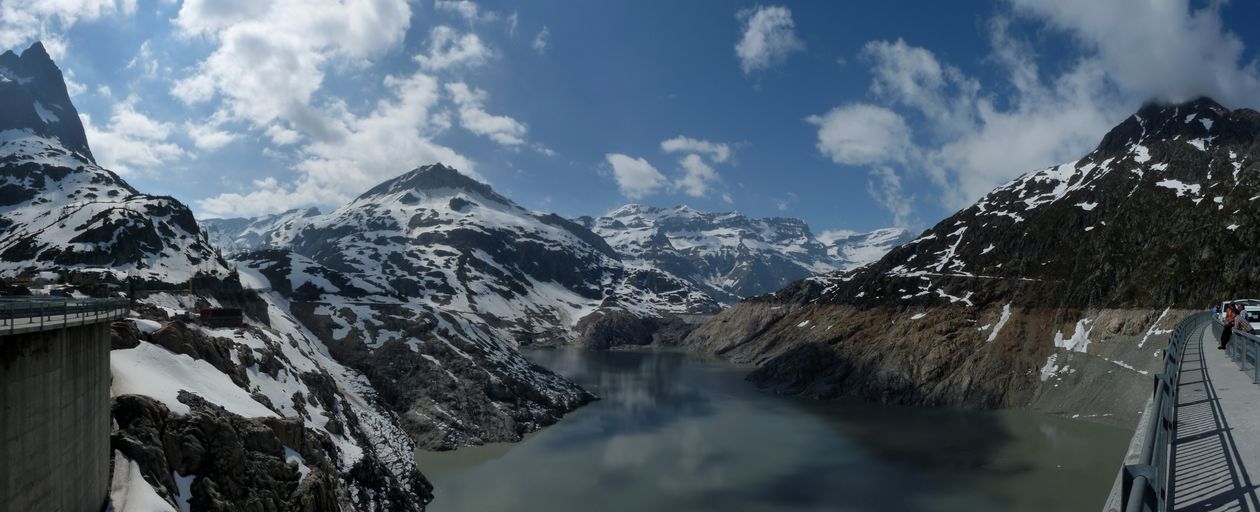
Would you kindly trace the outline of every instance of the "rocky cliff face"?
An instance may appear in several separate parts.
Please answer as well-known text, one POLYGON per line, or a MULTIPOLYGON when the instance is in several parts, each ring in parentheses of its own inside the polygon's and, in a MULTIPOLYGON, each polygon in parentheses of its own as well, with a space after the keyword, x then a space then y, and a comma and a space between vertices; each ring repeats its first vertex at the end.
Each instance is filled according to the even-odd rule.
POLYGON ((730 309, 692 334, 689 344, 762 365, 751 379, 778 390, 826 397, 855 395, 886 402, 1002 406, 1055 403, 1063 407, 1081 404, 1060 397, 1070 388, 1091 386, 1109 372, 1131 375, 1130 386, 1147 386, 1142 372, 1154 368, 1153 352, 1165 343, 1160 339, 1184 312, 1254 289, 1260 280, 1237 249, 1255 242, 1260 216, 1249 204, 1260 195, 1260 114, 1247 109, 1230 111, 1207 99, 1174 105, 1147 105, 1111 131, 1094 151, 1077 161, 1029 173, 996 190, 865 268, 808 278, 730 309))
POLYGON ((0 132, 12 130, 23 131, 36 136, 57 141, 60 146, 90 162, 95 163, 80 118, 70 99, 62 74, 41 43, 36 42, 20 55, 8 50, 0 55, 0 132))
POLYGON ((401 296, 384 283, 330 269, 285 249, 271 249, 237 255, 246 282, 282 295, 293 317, 300 320, 310 335, 319 340, 335 360, 363 374, 386 406, 400 418, 401 426, 422 449, 448 449, 497 441, 517 441, 525 434, 557 421, 561 416, 595 397, 555 374, 524 359, 506 343, 493 337, 491 328, 472 315, 463 315, 401 296))
POLYGON ((659 208, 627 204, 599 218, 584 217, 577 220, 601 236, 627 260, 643 266, 657 269, 682 278, 724 303, 731 304, 745 297, 767 293, 793 281, 816 274, 861 266, 876 259, 889 249, 906 240, 904 229, 887 229, 865 234, 853 232, 829 237, 825 240, 815 237, 803 221, 792 218, 751 218, 738 213, 703 213, 687 207, 659 208))
POLYGON ((135 489, 149 489, 168 505, 187 503, 197 509, 318 510, 421 510, 432 498, 432 487, 415 468, 412 441, 399 426, 398 419, 363 375, 326 354, 328 350, 271 296, 252 296, 257 304, 241 328, 210 328, 178 320, 182 312, 203 307, 241 305, 241 293, 223 293, 224 298, 165 293, 151 294, 134 304, 134 317, 114 324, 111 357, 115 460, 116 474, 112 499, 120 510, 134 510, 120 504, 136 501, 135 489))

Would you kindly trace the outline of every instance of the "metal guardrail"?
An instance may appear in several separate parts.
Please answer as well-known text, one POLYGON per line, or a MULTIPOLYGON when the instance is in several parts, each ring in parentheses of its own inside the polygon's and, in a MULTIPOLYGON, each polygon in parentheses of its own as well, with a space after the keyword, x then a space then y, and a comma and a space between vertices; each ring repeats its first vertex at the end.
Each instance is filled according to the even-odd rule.
MULTIPOLYGON (((1237 331, 1233 331, 1230 341, 1226 348, 1227 356, 1237 363, 1240 370, 1249 373, 1254 384, 1260 382, 1260 338, 1252 334, 1237 331)), ((1221 319, 1214 317, 1214 332, 1218 341, 1224 326, 1221 319)))
POLYGON ((120 298, 102 299, 84 299, 33 297, 2 297, 0 301, 0 335, 14 334, 83 324, 116 319, 124 317, 130 308, 129 300, 120 298))
POLYGON ((1168 508, 1167 490, 1169 470, 1169 451, 1176 422, 1176 408, 1180 369, 1186 345, 1192 333, 1213 317, 1209 312, 1201 312, 1186 318, 1175 327, 1164 353, 1164 367, 1162 372, 1154 376, 1154 387, 1151 413, 1143 427, 1145 434, 1138 462, 1124 467, 1121 494, 1122 504, 1121 509, 1127 512, 1165 512, 1168 508))

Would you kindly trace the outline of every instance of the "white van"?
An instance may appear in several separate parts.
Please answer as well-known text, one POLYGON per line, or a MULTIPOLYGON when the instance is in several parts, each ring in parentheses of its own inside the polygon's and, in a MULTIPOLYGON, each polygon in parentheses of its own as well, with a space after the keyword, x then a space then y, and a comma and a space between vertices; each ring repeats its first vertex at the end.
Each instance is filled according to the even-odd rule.
POLYGON ((1223 322, 1225 318, 1225 311, 1226 307, 1236 304, 1241 304, 1243 308, 1244 319, 1255 327, 1260 329, 1260 299, 1235 299, 1222 303, 1220 311, 1218 315, 1223 322))

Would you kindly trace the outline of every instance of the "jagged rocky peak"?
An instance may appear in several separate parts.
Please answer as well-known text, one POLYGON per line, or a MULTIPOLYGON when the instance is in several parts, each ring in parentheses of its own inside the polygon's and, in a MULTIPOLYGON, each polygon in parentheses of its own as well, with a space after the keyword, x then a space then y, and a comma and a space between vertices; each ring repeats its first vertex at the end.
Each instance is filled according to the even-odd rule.
POLYGON ((89 161, 94 162, 78 113, 71 101, 61 72, 40 42, 35 42, 19 56, 10 50, 0 55, 0 132, 11 130, 24 130, 36 135, 58 140, 64 148, 79 154, 89 161))
POLYGON ((1134 145, 1144 145, 1156 142, 1179 140, 1209 140, 1217 144, 1229 144, 1253 140, 1260 131, 1260 113, 1248 108, 1229 110, 1210 98, 1202 97, 1190 101, 1178 103, 1148 102, 1135 113, 1114 128, 1102 140, 1096 151, 1103 152, 1119 151, 1134 145))

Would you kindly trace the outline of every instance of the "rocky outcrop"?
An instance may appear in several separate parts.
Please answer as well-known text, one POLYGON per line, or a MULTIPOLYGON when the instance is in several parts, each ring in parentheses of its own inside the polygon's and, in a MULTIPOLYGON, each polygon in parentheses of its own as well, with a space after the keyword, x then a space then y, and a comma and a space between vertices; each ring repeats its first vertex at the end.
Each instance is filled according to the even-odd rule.
POLYGON ((346 308, 305 303, 292 305, 294 314, 322 341, 337 360, 363 373, 389 407, 398 414, 402 427, 422 449, 445 450, 491 442, 519 441, 523 435, 558 421, 563 415, 594 399, 593 395, 548 370, 530 362, 513 351, 505 351, 465 329, 478 329, 448 314, 435 311, 419 311, 402 305, 346 308), (340 335, 333 333, 345 324, 356 325, 340 335), (401 335, 389 339, 383 332, 397 332, 401 335))
POLYGON ((169 503, 185 502, 194 510, 312 511, 345 509, 421 510, 432 497, 430 486, 418 494, 398 492, 399 486, 388 481, 392 478, 372 457, 365 457, 353 470, 360 486, 357 491, 345 487, 334 464, 337 447, 327 435, 305 428, 298 418, 241 418, 191 393, 181 392, 179 399, 192 409, 188 415, 176 415, 157 400, 135 394, 116 397, 111 408, 117 428, 111 437, 112 448, 139 465, 144 479, 169 503), (192 478, 185 494, 181 494, 178 478, 192 478))
POLYGON ((640 317, 616 308, 608 308, 599 310, 583 318, 575 327, 577 334, 576 344, 593 349, 605 349, 628 346, 663 345, 678 345, 693 327, 675 316, 657 317, 640 317))
POLYGON ((737 362, 758 365, 747 379, 768 391, 820 399, 855 398, 887 404, 980 408, 1025 407, 1129 427, 1140 412, 1131 405, 1149 395, 1149 373, 1161 369, 1161 350, 1172 327, 1188 311, 1114 310, 1029 309, 1000 307, 980 309, 951 306, 913 308, 881 307, 869 308, 832 304, 784 306, 750 302, 732 307, 693 331, 686 341, 689 347, 737 362), (1056 347, 1056 335, 1070 341, 1082 320, 1086 324, 1080 338, 1089 340, 1088 347, 1056 347))

